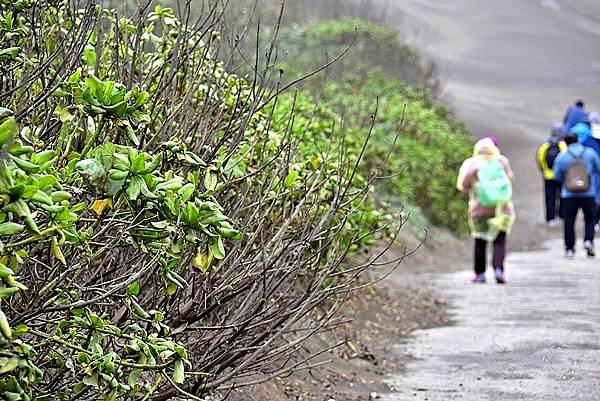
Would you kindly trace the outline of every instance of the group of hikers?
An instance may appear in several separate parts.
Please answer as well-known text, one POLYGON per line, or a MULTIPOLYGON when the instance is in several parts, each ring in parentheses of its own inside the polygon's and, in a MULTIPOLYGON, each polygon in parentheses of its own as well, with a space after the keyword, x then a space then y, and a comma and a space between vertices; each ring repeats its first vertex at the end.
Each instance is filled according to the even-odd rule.
POLYGON ((544 177, 545 189, 546 223, 550 226, 556 225, 557 218, 563 220, 564 227, 565 257, 573 259, 575 251, 575 222, 578 211, 582 210, 585 223, 585 227, 583 247, 589 257, 595 257, 593 239, 600 220, 600 114, 594 112, 590 113, 585 109, 583 100, 578 100, 567 110, 562 124, 555 124, 550 137, 539 147, 537 161, 544 177))
MULTIPOLYGON (((577 100, 566 112, 562 123, 554 124, 550 137, 538 148, 537 163, 543 175, 545 186, 546 222, 547 226, 556 226, 559 219, 563 221, 564 232, 565 258, 572 259, 575 254, 575 222, 579 209, 583 211, 585 226, 583 248, 589 257, 595 256, 593 239, 600 220, 600 114, 587 112, 583 100, 577 100)), ((474 283, 486 283, 487 243, 493 243, 492 265, 496 282, 502 284, 506 282, 504 264, 507 246, 507 239, 515 220, 515 210, 512 201, 512 189, 513 174, 509 160, 500 153, 498 138, 487 136, 475 143, 473 156, 463 162, 458 175, 457 188, 461 191, 470 193, 469 206, 469 222, 474 243, 474 283)))

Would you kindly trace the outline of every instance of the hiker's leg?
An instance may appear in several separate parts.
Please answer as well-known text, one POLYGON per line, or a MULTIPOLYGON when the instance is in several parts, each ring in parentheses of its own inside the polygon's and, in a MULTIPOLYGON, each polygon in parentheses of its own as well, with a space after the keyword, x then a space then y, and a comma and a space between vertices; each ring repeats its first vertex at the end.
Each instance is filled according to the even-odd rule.
POLYGON ((506 254, 506 240, 507 236, 505 232, 500 232, 496 238, 493 243, 493 257, 492 264, 494 268, 500 267, 504 271, 504 262, 506 254))
POLYGON ((487 243, 485 240, 476 238, 474 245, 474 269, 476 274, 480 274, 485 272, 486 268, 486 251, 487 243))
POLYGON ((557 189, 558 209, 558 214, 559 218, 564 220, 565 216, 564 207, 564 199, 560 196, 561 188, 560 183, 557 183, 557 189))
POLYGON ((546 221, 548 222, 554 219, 556 214, 556 188, 554 180, 545 180, 544 187, 545 185, 545 195, 546 217, 546 221))
POLYGON ((574 250, 575 240, 575 233, 574 229, 575 221, 578 209, 578 204, 576 198, 563 198, 564 210, 564 236, 565 248, 568 250, 574 250))
POLYGON ((594 198, 590 197, 591 198, 581 198, 581 207, 583 211, 585 224, 585 234, 584 241, 593 241, 594 237, 595 214, 595 202, 594 198))

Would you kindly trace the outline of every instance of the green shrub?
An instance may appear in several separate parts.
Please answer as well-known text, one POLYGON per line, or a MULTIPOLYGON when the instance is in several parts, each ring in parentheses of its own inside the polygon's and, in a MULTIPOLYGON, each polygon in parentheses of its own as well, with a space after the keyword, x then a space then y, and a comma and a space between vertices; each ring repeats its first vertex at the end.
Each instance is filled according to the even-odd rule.
POLYGON ((97 399, 116 400, 185 398, 197 400, 212 392, 252 383, 257 375, 276 377, 301 366, 311 358, 299 352, 306 335, 328 328, 338 304, 354 286, 354 278, 370 265, 350 267, 341 264, 347 254, 367 247, 382 235, 391 219, 365 199, 372 189, 370 177, 357 172, 359 142, 352 142, 350 150, 334 128, 339 118, 328 107, 312 105, 306 98, 277 100, 268 89, 231 74, 215 54, 220 44, 220 8, 216 4, 197 25, 180 23, 170 8, 139 9, 135 19, 120 16, 89 1, 83 9, 73 9, 68 1, 41 2, 0 0, 0 71, 0 126, 0 398, 4 400, 97 399), (312 313, 318 306, 325 316, 312 313))
MULTIPOLYGON (((372 69, 379 69, 390 78, 403 81, 409 84, 436 90, 438 84, 433 64, 426 62, 415 48, 401 40, 397 30, 374 23, 354 18, 346 18, 339 20, 313 21, 301 24, 293 24, 284 30, 278 42, 279 49, 287 54, 283 67, 287 77, 296 77, 318 68, 342 53, 352 44, 348 52, 337 62, 327 69, 328 80, 339 80, 348 75, 359 74, 372 69)), ((310 87, 317 89, 322 79, 310 80, 310 87)))

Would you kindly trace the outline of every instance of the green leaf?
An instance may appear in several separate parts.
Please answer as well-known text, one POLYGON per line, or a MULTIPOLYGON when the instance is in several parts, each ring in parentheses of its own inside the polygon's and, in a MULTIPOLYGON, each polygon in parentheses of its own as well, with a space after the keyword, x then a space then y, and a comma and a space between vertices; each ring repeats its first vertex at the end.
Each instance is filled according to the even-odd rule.
POLYGON ((285 188, 293 188, 299 175, 297 171, 293 170, 291 170, 284 180, 284 184, 285 188))
POLYGON ((216 173, 211 169, 208 169, 205 174, 204 181, 204 186, 207 190, 214 191, 216 187, 218 182, 216 173))
POLYGON ((216 228, 217 232, 223 236, 224 238, 236 240, 241 240, 242 238, 242 234, 237 230, 230 228, 220 226, 216 228))
POLYGON ((3 122, 0 126, 0 146, 4 146, 4 145, 10 138, 14 138, 20 130, 14 117, 10 117, 10 118, 3 122))
MULTIPOLYGON (((125 117, 125 113, 127 109, 127 102, 123 101, 120 102, 115 104, 111 106, 105 107, 106 110, 112 114, 119 118, 123 118, 125 117)), ((139 145, 139 140, 138 143, 139 145)))
POLYGON ((116 181, 121 181, 126 179, 129 173, 128 171, 124 170, 111 169, 108 175, 109 179, 116 181))
POLYGON ((126 190, 126 192, 130 200, 137 200, 141 192, 141 187, 146 184, 145 183, 143 179, 139 176, 135 175, 130 179, 129 184, 126 190))
POLYGON ((136 134, 135 133, 132 127, 128 124, 125 129, 126 134, 128 139, 136 146, 138 146, 140 145, 140 141, 136 134))
POLYGON ((184 364, 183 360, 179 359, 175 362, 173 376, 173 381, 179 384, 180 384, 184 383, 185 377, 184 364))
POLYGON ((222 237, 211 237, 209 240, 209 256, 211 256, 215 258, 220 260, 224 258, 225 256, 225 251, 223 242, 221 238, 222 237))
POLYGON ((93 75, 91 75, 85 79, 85 83, 92 93, 96 98, 101 99, 104 93, 104 83, 99 79, 93 75))
POLYGON ((31 157, 30 161, 35 164, 42 165, 50 161, 56 157, 56 152, 53 150, 46 150, 41 152, 33 154, 31 157))
POLYGON ((186 205, 186 215, 187 219, 186 219, 188 224, 192 224, 196 223, 199 217, 199 211, 195 204, 188 202, 186 205))
POLYGON ((69 192, 63 191, 55 191, 51 193, 51 200, 56 203, 63 202, 61 201, 67 200, 71 200, 72 196, 69 192))
MULTIPOLYGON (((4 357, 0 357, 0 374, 4 374, 12 371, 18 367, 19 365, 20 358, 18 357, 14 357, 8 358, 4 357)), ((20 397, 16 399, 22 399, 20 397)))
POLYGON ((140 290, 140 285, 138 281, 131 283, 127 288, 127 292, 129 295, 133 295, 136 296, 139 294, 140 290))
POLYGON ((98 379, 98 375, 97 373, 93 373, 90 377, 86 375, 83 380, 83 383, 87 385, 87 386, 91 386, 97 388, 99 388, 98 379))
POLYGON ((159 167, 162 162, 163 156, 162 158, 162 154, 160 154, 155 157, 154 157, 152 161, 148 163, 146 163, 144 169, 139 173, 142 175, 148 174, 154 171, 159 167))
POLYGON ((133 149, 130 148, 128 154, 129 159, 131 163, 131 170, 134 172, 139 173, 143 171, 145 167, 145 156, 143 153, 139 154, 133 149))
POLYGON ((75 117, 74 114, 72 114, 68 108, 61 109, 59 117, 61 122, 68 122, 72 121, 75 117))
POLYGON ((31 197, 31 200, 42 203, 48 205, 53 205, 53 201, 51 197, 47 194, 41 190, 37 190, 31 197))
POLYGON ((40 166, 31 162, 9 154, 9 157, 14 161, 17 166, 23 170, 28 173, 38 173, 40 170, 40 166))
POLYGON ((178 190, 178 194, 181 198, 182 203, 183 202, 187 202, 191 197, 196 189, 194 184, 190 183, 188 183, 178 190))
POLYGON ((131 167, 131 163, 129 159, 126 155, 119 153, 115 153, 114 156, 114 167, 119 170, 128 171, 130 171, 131 167))
POLYGON ((9 288, 4 288, 0 289, 0 299, 4 299, 9 297, 13 295, 15 293, 20 290, 18 287, 7 287, 9 288))
POLYGON ((182 188, 183 182, 183 178, 178 176, 175 177, 167 181, 157 184, 156 189, 159 190, 169 190, 176 191, 182 188))
POLYGON ((134 387, 138 384, 140 375, 142 370, 137 368, 132 370, 128 378, 128 382, 127 382, 129 386, 134 387))
POLYGON ((11 222, 8 222, 0 224, 0 236, 9 236, 17 233, 22 231, 25 227, 23 225, 11 222))
POLYGON ((0 50, 0 59, 6 58, 10 58, 15 59, 18 54, 21 48, 17 47, 11 47, 0 50))
POLYGON ((96 181, 100 179, 104 176, 105 172, 104 167, 101 162, 95 159, 86 159, 79 161, 76 165, 76 169, 87 179, 92 181, 96 181))
POLYGON ((156 199, 159 197, 158 196, 151 192, 147 186, 146 182, 143 178, 142 180, 141 185, 141 193, 146 197, 152 199, 156 199))
POLYGON ((56 215, 55 220, 58 222, 75 222, 79 219, 78 218, 77 214, 74 213, 65 208, 64 210, 56 215))

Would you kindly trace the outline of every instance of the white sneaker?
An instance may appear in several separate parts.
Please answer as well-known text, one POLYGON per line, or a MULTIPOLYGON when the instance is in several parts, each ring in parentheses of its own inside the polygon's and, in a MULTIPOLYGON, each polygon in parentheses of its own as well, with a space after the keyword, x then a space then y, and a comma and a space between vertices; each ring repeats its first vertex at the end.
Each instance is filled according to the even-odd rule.
POLYGON ((586 251, 588 257, 595 257, 595 252, 593 242, 589 240, 584 242, 584 248, 586 251))
POLYGON ((573 259, 575 255, 574 256, 574 251, 569 249, 570 250, 566 250, 565 254, 565 258, 569 259, 573 259))
POLYGON ((551 220, 546 222, 547 227, 548 227, 552 228, 557 226, 558 224, 557 220, 555 219, 551 220))

